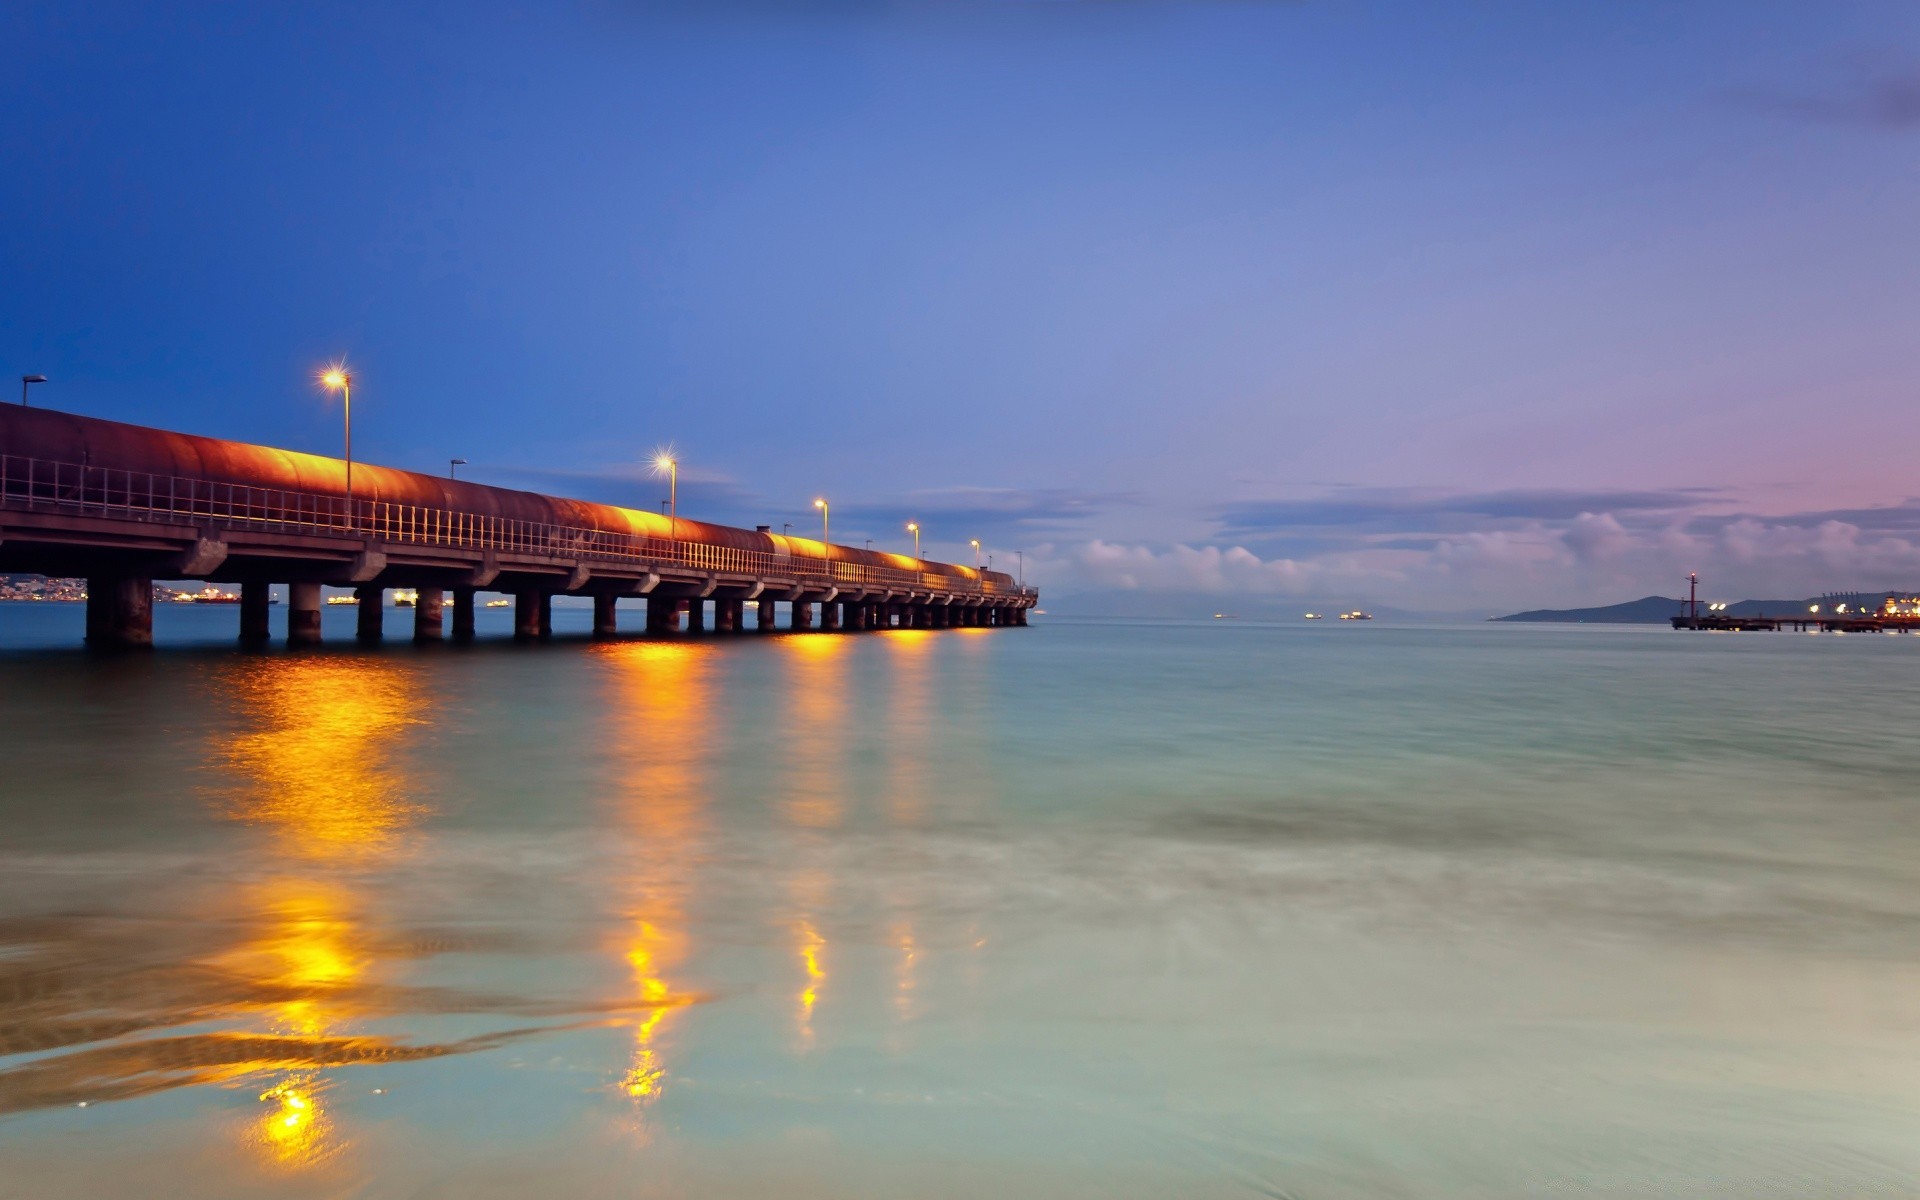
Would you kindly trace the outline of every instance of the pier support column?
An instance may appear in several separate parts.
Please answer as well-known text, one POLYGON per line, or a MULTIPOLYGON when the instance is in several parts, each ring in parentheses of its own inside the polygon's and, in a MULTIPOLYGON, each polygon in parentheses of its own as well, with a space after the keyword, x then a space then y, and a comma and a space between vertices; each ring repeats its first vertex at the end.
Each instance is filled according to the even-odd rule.
POLYGON ((734 609, 735 600, 719 599, 714 602, 714 630, 718 633, 729 633, 737 631, 738 625, 737 615, 734 609))
POLYGON ((316 582, 295 582, 288 585, 287 643, 291 646, 319 645, 321 641, 321 585, 316 582))
POLYGON ((384 590, 378 587, 364 586, 355 589, 355 595, 358 602, 356 612, 356 639, 363 643, 376 643, 382 640, 384 629, 384 590))
POLYGON ((468 587, 454 588, 453 597, 454 603, 451 636, 455 642, 471 642, 475 635, 476 589, 468 587))
POLYGON ((806 630, 812 627, 812 614, 810 601, 793 601, 791 605, 790 627, 794 630, 806 630))
POLYGON ((1023 606, 1015 610, 1014 615, 1014 625, 1017 627, 1024 627, 1028 626, 1028 608, 1023 606))
POLYGON ((948 628, 951 623, 952 610, 950 605, 942 604, 930 606, 930 614, 931 628, 940 629, 948 628))
POLYGON ((691 598, 685 602, 687 606, 687 620, 686 629, 689 634, 704 633, 706 628, 705 617, 705 600, 698 598, 691 598))
POLYGON ((552 639, 552 603, 553 597, 551 593, 541 593, 538 608, 538 635, 541 640, 552 639))
POLYGON ((264 645, 270 641, 270 586, 263 582, 242 582, 241 592, 239 642, 243 647, 256 648, 264 645))
POLYGON ((444 606, 444 591, 439 588, 419 588, 417 592, 414 619, 413 641, 417 644, 440 643, 444 638, 443 610, 444 606))
POLYGON ((532 591, 523 591, 515 594, 514 613, 514 640, 523 642, 535 640, 540 636, 542 597, 540 593, 532 591))
POLYGON ((756 624, 758 632, 769 632, 775 628, 775 600, 763 598, 757 602, 756 624))
POLYGON ((830 601, 820 604, 820 613, 819 628, 823 631, 837 631, 839 627, 839 608, 836 603, 830 601))
POLYGON ((144 648, 152 646, 152 579, 137 577, 95 577, 87 580, 86 643, 94 649, 123 649, 144 648))
POLYGON ((610 594, 595 594, 594 601, 593 636, 601 639, 615 637, 618 633, 616 608, 617 597, 610 594))
POLYGON ((649 635, 658 636, 677 632, 680 626, 679 615, 679 602, 677 598, 651 596, 646 599, 646 630, 649 635))

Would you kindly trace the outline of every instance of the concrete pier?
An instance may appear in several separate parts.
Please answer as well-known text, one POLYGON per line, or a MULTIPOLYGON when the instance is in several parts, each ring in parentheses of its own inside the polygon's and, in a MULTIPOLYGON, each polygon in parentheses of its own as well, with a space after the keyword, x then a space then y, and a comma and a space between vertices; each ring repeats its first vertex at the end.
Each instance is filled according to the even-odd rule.
POLYGON ((443 611, 444 603, 444 591, 439 588, 418 588, 414 615, 413 641, 417 644, 439 643, 444 637, 443 611))
POLYGON ((598 593, 593 596, 594 612, 592 635, 597 638, 610 638, 617 635, 617 597, 607 593, 598 593))
POLYGON ((705 621, 705 600, 698 598, 693 598, 686 601, 686 632, 693 634, 704 633, 706 628, 705 621))
POLYGON ((294 581, 288 587, 288 619, 286 640, 289 646, 319 645, 321 641, 321 583, 313 581, 294 581))
POLYGON ((678 599, 656 596, 651 596, 647 600, 646 632, 652 636, 661 636, 677 632, 680 626, 678 599))
POLYGON ((132 576, 94 576, 87 579, 86 641, 89 646, 99 649, 132 649, 150 647, 152 643, 152 579, 132 576))
MULTIPOLYGON (((352 628, 367 643, 384 634, 384 595, 394 589, 453 594, 453 631, 436 636, 430 595, 414 607, 414 641, 473 640, 481 593, 520 600, 511 625, 517 637, 536 639, 551 634, 551 596, 581 597, 594 605, 596 635, 612 636, 617 598, 646 598, 649 631, 665 634, 683 627, 666 603, 687 606, 692 630, 745 628, 747 604, 757 604, 757 627, 851 631, 936 625, 1020 625, 1039 593, 1006 573, 775 536, 767 525, 747 530, 682 517, 678 526, 633 510, 389 469, 377 472, 379 502, 362 495, 352 521, 343 521, 345 461, 22 406, 0 406, 0 442, 8 451, 0 475, 0 571, 94 580, 88 639, 97 644, 147 644, 151 598, 120 591, 157 575, 241 588, 239 641, 251 647, 282 633, 265 589, 291 586, 285 635, 291 646, 321 641, 324 588, 352 588, 359 598, 352 628), (791 605, 792 622, 776 622, 777 605, 791 605)), ((345 634, 348 613, 330 619, 345 634)))
POLYGON ((475 636, 476 589, 468 587, 458 587, 453 590, 453 614, 451 634, 452 640, 456 642, 471 642, 475 636))
POLYGON ((242 582, 241 591, 239 642, 244 647, 255 648, 266 645, 271 640, 270 617, 270 585, 263 581, 242 582))
POLYGON ((356 639, 363 643, 376 643, 382 640, 384 632, 384 590, 377 587, 364 586, 354 589, 357 602, 356 617, 356 639))
POLYGON ((521 591, 514 596, 514 640, 523 642, 536 640, 541 634, 541 614, 543 594, 535 591, 521 591))

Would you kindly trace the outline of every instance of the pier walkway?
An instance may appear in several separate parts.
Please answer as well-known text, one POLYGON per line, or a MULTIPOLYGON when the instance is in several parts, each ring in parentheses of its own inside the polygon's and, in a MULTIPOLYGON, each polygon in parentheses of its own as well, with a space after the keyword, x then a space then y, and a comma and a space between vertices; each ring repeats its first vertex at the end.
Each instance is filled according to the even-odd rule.
POLYGON ((744 632, 750 604, 757 631, 776 627, 776 604, 788 606, 790 629, 818 631, 1025 625, 1038 593, 1000 573, 780 535, 505 489, 37 409, 0 407, 0 570, 88 578, 87 640, 106 647, 150 646, 153 579, 190 579, 239 585, 239 639, 250 646, 270 641, 270 585, 287 585, 285 638, 293 645, 319 642, 322 586, 350 586, 360 598, 359 637, 378 639, 384 589, 416 589, 414 640, 471 639, 478 592, 511 595, 517 639, 550 637, 553 596, 591 596, 596 636, 614 635, 619 600, 644 599, 648 633, 713 632, 744 632))

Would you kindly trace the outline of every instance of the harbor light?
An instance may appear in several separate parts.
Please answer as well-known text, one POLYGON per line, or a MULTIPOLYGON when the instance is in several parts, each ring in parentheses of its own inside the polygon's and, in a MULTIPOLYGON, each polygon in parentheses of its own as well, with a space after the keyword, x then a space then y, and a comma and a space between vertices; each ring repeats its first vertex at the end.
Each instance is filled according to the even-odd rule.
POLYGON ((351 375, 343 363, 335 363, 326 368, 320 377, 320 382, 327 390, 342 392, 345 431, 344 452, 346 479, 345 489, 347 512, 349 525, 353 525, 353 490, 352 486, 353 466, 351 447, 351 375))
POLYGON ((1814 604, 1809 607, 1809 612, 1817 614, 1820 610, 1820 604, 1814 604))
POLYGON ((657 452, 653 464, 656 473, 667 474, 670 484, 669 509, 670 521, 670 538, 677 537, 677 459, 670 449, 657 452))
POLYGON ((906 525, 906 529, 912 533, 914 537, 914 552, 916 560, 920 559, 921 555, 920 548, 920 527, 917 522, 911 521, 906 525))
POLYGON ((830 542, 829 529, 830 508, 827 500, 823 498, 816 498, 813 505, 821 511, 823 524, 823 535, 822 540, 824 545, 830 542))

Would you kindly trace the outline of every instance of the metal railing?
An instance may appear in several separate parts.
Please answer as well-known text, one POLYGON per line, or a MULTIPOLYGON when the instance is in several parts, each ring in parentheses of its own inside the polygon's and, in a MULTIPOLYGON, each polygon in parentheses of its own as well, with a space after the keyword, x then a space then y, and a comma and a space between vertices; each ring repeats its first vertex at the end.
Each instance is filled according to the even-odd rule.
POLYGON ((398 543, 652 566, 666 566, 764 577, 1020 598, 1035 596, 1034 590, 938 571, 913 571, 593 528, 562 525, 384 501, 340 497, 0 454, 0 508, 189 522, 210 527, 338 536, 398 543))

